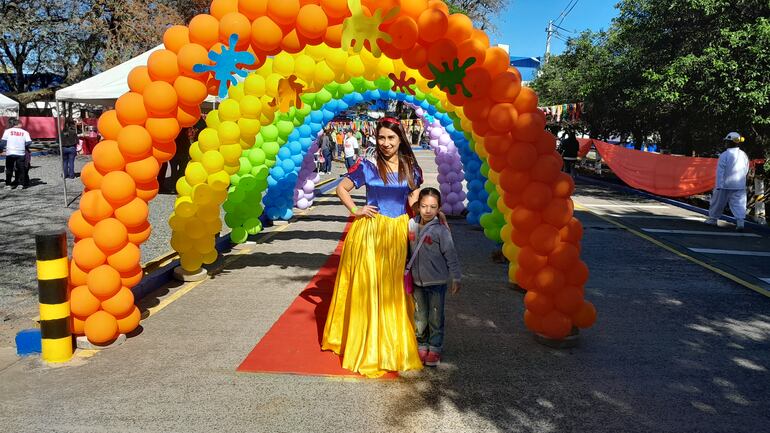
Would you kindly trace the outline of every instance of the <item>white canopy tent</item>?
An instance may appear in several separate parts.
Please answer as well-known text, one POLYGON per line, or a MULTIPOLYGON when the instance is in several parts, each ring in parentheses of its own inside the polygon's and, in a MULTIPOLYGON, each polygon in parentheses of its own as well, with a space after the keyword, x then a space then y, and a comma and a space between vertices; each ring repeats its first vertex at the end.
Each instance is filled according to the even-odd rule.
POLYGON ((5 116, 14 115, 12 116, 17 116, 19 111, 19 103, 1 94, 0 95, 0 115, 5 116))

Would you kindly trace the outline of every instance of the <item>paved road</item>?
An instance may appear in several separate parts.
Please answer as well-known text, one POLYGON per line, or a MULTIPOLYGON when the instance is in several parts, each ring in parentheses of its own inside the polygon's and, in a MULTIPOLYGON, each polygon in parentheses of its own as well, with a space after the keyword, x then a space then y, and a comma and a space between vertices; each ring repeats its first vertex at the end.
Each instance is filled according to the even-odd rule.
MULTIPOLYGON (((452 229, 462 255, 466 278, 461 295, 448 298, 446 360, 440 369, 409 374, 395 381, 343 380, 287 375, 235 373, 235 368, 293 300, 333 250, 347 220, 342 207, 323 201, 290 225, 271 228, 253 250, 235 251, 218 264, 223 269, 201 285, 165 286, 146 301, 152 315, 143 321, 143 330, 120 347, 92 355, 86 352, 65 367, 48 368, 31 358, 0 365, 0 431, 15 432, 264 432, 479 432, 769 432, 770 303, 767 298, 586 211, 576 212, 586 227, 582 254, 592 270, 586 293, 600 311, 597 326, 582 333, 580 347, 561 351, 537 344, 522 324, 522 295, 508 288, 504 265, 492 263, 490 255, 496 247, 477 229, 457 221, 452 229)), ((601 192, 579 187, 577 201, 588 202, 601 192)), ((429 171, 436 166, 421 152, 421 164, 429 171)))

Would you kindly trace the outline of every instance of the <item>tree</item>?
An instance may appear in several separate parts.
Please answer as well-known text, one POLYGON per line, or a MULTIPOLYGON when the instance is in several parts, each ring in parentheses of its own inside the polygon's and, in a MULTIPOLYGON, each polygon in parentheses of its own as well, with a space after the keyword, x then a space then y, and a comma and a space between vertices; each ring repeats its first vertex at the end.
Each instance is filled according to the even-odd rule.
POLYGON ((494 26, 492 20, 499 12, 509 4, 509 0, 447 0, 446 3, 449 8, 451 13, 462 13, 466 15, 478 25, 480 29, 487 30, 494 30, 494 26))

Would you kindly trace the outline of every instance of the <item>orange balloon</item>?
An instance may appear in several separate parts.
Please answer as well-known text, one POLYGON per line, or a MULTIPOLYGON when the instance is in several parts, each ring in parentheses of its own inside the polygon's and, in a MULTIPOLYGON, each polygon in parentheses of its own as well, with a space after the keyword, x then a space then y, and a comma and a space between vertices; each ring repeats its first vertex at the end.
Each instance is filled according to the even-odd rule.
POLYGON ((132 228, 128 228, 128 233, 129 241, 134 244, 139 245, 146 241, 149 237, 151 233, 151 225, 145 221, 144 223, 132 228))
POLYGON ((174 88, 177 94, 179 104, 197 106, 201 104, 204 101, 208 94, 205 83, 190 77, 180 76, 174 83, 174 88))
POLYGON ((265 16, 267 9, 267 0, 238 0, 238 11, 245 15, 251 22, 261 16, 265 16))
POLYGON ((239 36, 236 44, 237 50, 244 50, 250 45, 251 27, 251 22, 246 16, 236 11, 227 14, 220 18, 219 27, 219 38, 220 42, 225 43, 229 45, 229 39, 231 35, 236 34, 239 36))
POLYGON ((179 104, 177 112, 177 120, 181 128, 190 127, 194 126, 198 121, 201 117, 201 111, 200 106, 196 105, 189 106, 179 104))
POLYGON ((146 129, 150 136, 153 143, 160 142, 172 142, 178 135, 181 129, 178 120, 174 117, 170 117, 168 118, 148 118, 147 122, 145 125, 146 129))
POLYGON ((314 4, 308 4, 301 7, 296 19, 297 25, 297 29, 300 35, 310 39, 316 39, 324 36, 328 25, 328 19, 324 11, 321 6, 314 4))
MULTIPOLYGON (((127 163, 125 168, 127 173, 133 177, 137 184, 150 182, 157 177, 160 169, 160 166, 157 159, 156 159, 151 155, 139 160, 127 163)), ((151 145, 150 150, 151 152, 151 145)))
POLYGON ((101 173, 110 173, 108 172, 123 170, 125 166, 125 160, 120 150, 117 142, 112 140, 106 140, 97 144, 94 149, 92 155, 94 167, 101 173))
POLYGON ((98 311, 86 319, 84 326, 84 332, 90 343, 103 344, 108 343, 116 339, 119 334, 119 330, 116 318, 104 311, 98 311))
POLYGON ((397 48, 391 44, 386 43, 383 39, 377 40, 377 44, 382 52, 387 58, 396 59, 403 57, 403 50, 397 48))
POLYGON ((99 310, 101 301, 91 293, 87 286, 82 285, 74 288, 70 293, 70 307, 72 314, 82 317, 87 317, 99 310))
POLYGON ((131 313, 134 307, 134 296, 130 289, 122 286, 117 293, 111 297, 102 301, 101 304, 101 308, 105 311, 116 317, 121 317, 131 313))
POLYGON ((521 89, 521 80, 516 75, 509 73, 503 73, 494 77, 489 92, 491 99, 496 102, 507 102, 511 103, 515 101, 521 89))
POLYGON ((99 222, 94 226, 93 237, 95 243, 104 253, 108 255, 116 252, 124 247, 128 242, 127 231, 124 225, 114 218, 108 218, 99 222))
POLYGON ((220 20, 226 15, 230 13, 238 11, 238 0, 212 0, 210 8, 211 15, 220 20))
POLYGON ((514 103, 515 107, 519 113, 533 112, 537 110, 538 104, 538 98, 536 93, 531 88, 527 87, 522 87, 514 103))
POLYGON ((89 190, 100 189, 103 181, 103 176, 96 168, 93 162, 90 162, 85 165, 81 171, 81 180, 85 186, 89 190))
POLYGON ((565 277, 562 271, 548 265, 537 272, 534 281, 538 292, 553 294, 564 288, 565 282, 565 277))
POLYGON ((554 301, 554 305, 558 310, 567 315, 572 315, 579 312, 584 302, 582 293, 576 287, 565 287, 564 289, 559 291, 555 296, 553 300, 554 301))
POLYGON ((502 133, 511 131, 513 127, 517 122, 518 115, 512 103, 495 103, 491 109, 488 118, 489 125, 493 131, 502 133))
POLYGON ((258 18, 252 23, 251 38, 252 45, 256 50, 260 50, 269 55, 273 54, 280 48, 283 37, 283 33, 279 25, 268 17, 263 16, 258 18))
POLYGON ((513 144, 513 140, 510 134, 502 134, 500 135, 487 135, 484 139, 484 146, 488 153, 498 155, 505 156, 511 148, 513 144))
POLYGON ((528 170, 534 166, 538 159, 538 155, 536 149, 531 144, 524 142, 515 142, 507 156, 508 165, 514 170, 523 171, 528 170))
POLYGON ((427 50, 423 46, 417 45, 410 50, 403 53, 403 59, 404 64, 410 68, 415 69, 419 69, 425 66, 427 62, 427 50))
POLYGON ((350 16, 350 12, 348 8, 348 4, 347 0, 321 0, 320 4, 327 16, 332 20, 341 22, 341 19, 350 16))
POLYGON ((150 181, 143 183, 137 183, 136 189, 137 191, 137 197, 146 202, 150 201, 156 197, 159 191, 159 183, 156 178, 150 181))
POLYGON ((571 219, 573 214, 573 204, 570 199, 558 198, 553 198, 544 209, 542 213, 544 222, 550 224, 559 229, 567 225, 571 219))
POLYGON ((484 97, 475 97, 475 96, 464 105, 464 112, 467 118, 473 122, 486 120, 488 118, 491 108, 491 100, 484 97))
POLYGON ((127 80, 130 91, 138 93, 142 93, 148 84, 152 83, 152 80, 149 75, 148 68, 145 66, 137 66, 130 71, 127 80))
POLYGON ((164 81, 173 84, 174 81, 180 74, 177 56, 172 50, 156 50, 150 56, 147 61, 149 76, 155 81, 164 81))
MULTIPOLYGON (((87 271, 83 270, 76 264, 74 248, 73 249, 73 259, 70 263, 69 281, 71 286, 79 286, 87 284, 87 271)), ((93 246, 97 251, 102 252, 96 247, 94 243, 93 246)), ((81 241, 75 241, 76 244, 81 241)))
POLYGON ((561 198, 567 198, 571 196, 574 191, 575 186, 574 181, 568 174, 564 173, 559 173, 553 183, 553 196, 561 198))
POLYGON ((429 64, 439 67, 444 63, 451 65, 453 60, 457 59, 457 48, 455 44, 452 40, 445 38, 441 38, 432 43, 427 49, 428 53, 427 59, 429 64))
POLYGON ((567 242, 574 244, 578 244, 583 235, 583 229, 582 225, 579 220, 574 217, 572 217, 565 227, 561 228, 560 232, 560 236, 562 241, 567 242))
MULTIPOLYGON (((166 162, 173 158, 176 151, 176 144, 172 137, 171 141, 153 141, 153 156, 161 163, 166 162)), ((169 119, 174 121, 175 123, 177 119, 169 119)), ((178 130, 178 123, 176 123, 177 126, 177 132, 178 130)))
POLYGON ((97 128, 99 132, 105 140, 115 140, 122 126, 118 120, 117 113, 115 110, 110 110, 105 112, 100 116, 97 124, 97 128))
POLYGON ((143 276, 144 272, 141 266, 137 264, 137 265, 133 270, 126 272, 121 272, 121 282, 122 286, 129 288, 136 286, 141 280, 143 276))
POLYGON ((441 0, 429 0, 428 5, 429 8, 432 8, 440 10, 446 14, 447 16, 449 13, 449 9, 447 5, 441 0))
POLYGON ((497 131, 492 131, 487 117, 482 120, 473 120, 473 132, 480 136, 485 136, 494 132, 499 132, 497 131))
POLYGON ((524 321, 527 328, 531 331, 537 333, 542 333, 542 316, 538 315, 531 311, 525 309, 524 317, 524 321))
POLYGON ((528 291, 524 298, 524 303, 527 310, 539 315, 545 315, 555 308, 551 297, 543 293, 531 291, 528 291))
MULTIPOLYGON (((483 65, 485 61, 486 52, 488 45, 483 44, 483 42, 476 38, 469 38, 458 44, 458 58, 461 64, 471 57, 475 59, 474 65, 483 65)), ((478 67, 476 68, 472 68, 467 71, 468 73, 473 70, 485 70, 488 76, 490 72, 482 67, 478 67)))
POLYGON ((412 18, 416 20, 420 15, 424 11, 428 8, 428 0, 400 0, 400 10, 401 14, 412 18))
POLYGON ((557 310, 553 310, 542 318, 542 334, 548 338, 557 339, 562 339, 568 336, 572 328, 572 323, 570 318, 557 310))
MULTIPOLYGON (((207 78, 209 74, 208 72, 198 73, 193 71, 194 66, 198 64, 206 65, 210 65, 211 61, 208 57, 208 50, 199 44, 192 43, 182 46, 177 55, 177 61, 179 70, 181 74, 174 82, 175 85, 183 77, 199 80, 207 78)), ((179 98, 184 97, 180 93, 179 98)))
POLYGON ((555 151, 556 147, 556 138, 550 133, 546 131, 542 131, 533 142, 539 154, 551 154, 555 151))
POLYGON ((91 237, 93 232, 94 226, 84 218, 81 211, 79 210, 72 213, 68 221, 68 227, 76 239, 82 239, 91 237))
POLYGON ((530 243, 534 249, 539 255, 548 256, 556 247, 559 241, 559 230, 548 224, 541 224, 533 230, 530 236, 530 243))
MULTIPOLYGON (((165 48, 174 52, 177 54, 182 47, 190 42, 189 38, 190 34, 189 30, 186 26, 180 25, 176 25, 169 28, 164 32, 163 41, 165 48)), ((142 92, 139 89, 138 92, 142 92)))
POLYGON ((485 31, 478 29, 474 28, 472 32, 471 38, 479 40, 487 49, 490 45, 490 41, 488 36, 485 31))
POLYGON ((392 45, 396 48, 402 51, 408 50, 414 47, 418 39, 418 26, 414 19, 407 16, 400 16, 388 27, 387 32, 392 38, 392 45))
POLYGON ((589 270, 585 263, 581 260, 578 260, 572 267, 565 271, 567 282, 569 285, 581 287, 585 285, 589 277, 589 270))
POLYGON ((118 207, 131 201, 135 196, 136 192, 135 183, 132 177, 125 172, 121 171, 115 171, 107 174, 104 178, 101 189, 104 197, 113 207, 118 207))
POLYGON ((84 331, 85 319, 78 317, 73 314, 70 317, 70 328, 73 335, 84 335, 84 331))
POLYGON ((142 96, 140 93, 132 92, 128 92, 117 99, 116 104, 117 120, 123 125, 143 125, 147 119, 147 114, 142 96))
POLYGON ((303 49, 304 45, 300 40, 296 29, 293 29, 286 34, 281 42, 281 49, 286 52, 293 54, 300 52, 303 49))
POLYGON ((532 287, 534 276, 534 274, 528 271, 524 268, 519 267, 515 273, 515 278, 518 285, 526 290, 530 290, 532 287))
POLYGON ((453 13, 448 18, 448 24, 446 33, 446 37, 458 44, 470 38, 473 30, 473 24, 471 20, 467 15, 460 13, 453 13))
POLYGON ((330 25, 327 29, 326 33, 322 41, 327 45, 332 48, 341 48, 341 41, 343 26, 341 23, 336 25, 330 25))
POLYGON ((518 260, 518 264, 522 267, 533 273, 537 272, 548 264, 548 257, 537 254, 532 246, 525 246, 519 250, 518 260))
POLYGON ((103 219, 108 218, 112 215, 113 209, 109 202, 104 197, 101 190, 91 190, 93 191, 88 191, 83 194, 80 201, 80 209, 84 218, 90 222, 95 224, 103 219))
POLYGON ((530 181, 528 173, 524 171, 517 171, 507 168, 500 174, 500 183, 507 192, 513 192, 520 193, 528 185, 530 181))
POLYGON ((557 177, 561 171, 562 165, 562 160, 551 155, 540 155, 533 166, 530 171, 531 178, 536 181, 551 184, 557 177))
POLYGON ((529 208, 535 210, 540 210, 546 207, 551 200, 552 196, 549 186, 540 182, 530 182, 524 190, 523 193, 523 203, 529 208))
POLYGON ((102 300, 110 298, 120 290, 121 284, 120 276, 119 272, 110 266, 105 264, 103 264, 93 269, 88 273, 87 282, 88 289, 93 295, 102 300))
POLYGON ((510 209, 514 209, 521 204, 521 195, 518 191, 516 192, 505 191, 503 195, 503 200, 505 205, 510 209))
POLYGON ((496 172, 500 172, 504 170, 507 166, 506 157, 493 154, 489 154, 487 162, 491 169, 496 172))
POLYGON ((152 142, 152 138, 148 132, 144 127, 136 125, 129 125, 121 130, 118 136, 118 147, 121 153, 131 159, 138 159, 147 157, 151 154, 152 142))
POLYGON ((580 309, 576 313, 572 315, 572 321, 574 325, 578 327, 583 329, 591 327, 595 323, 597 314, 596 310, 592 303, 584 301, 580 309))
POLYGON ((507 71, 510 63, 510 57, 506 51, 499 47, 491 47, 486 50, 483 64, 480 65, 485 69, 487 69, 493 79, 498 75, 507 71))
POLYGON ((524 141, 535 141, 539 135, 543 133, 545 126, 545 122, 544 117, 540 114, 532 112, 526 113, 519 114, 515 121, 514 136, 518 139, 524 141))
POLYGON ((200 14, 194 17, 193 17, 188 26, 190 34, 189 37, 191 43, 199 44, 208 51, 214 44, 219 43, 219 21, 213 16, 206 14, 200 14))
POLYGON ((125 334, 129 333, 136 329, 140 322, 141 317, 141 313, 138 307, 134 306, 132 310, 129 313, 129 314, 122 318, 117 318, 118 327, 120 333, 125 334))
POLYGON ((512 211, 511 217, 511 221, 513 224, 515 229, 524 233, 528 236, 530 232, 540 225, 541 221, 541 217, 539 213, 533 211, 523 206, 519 206, 512 211))
POLYGON ((448 26, 448 18, 447 13, 439 9, 432 8, 428 8, 421 13, 417 20, 419 31, 419 40, 424 45, 429 44, 443 37, 446 33, 448 26))
POLYGON ((295 23, 295 20, 300 10, 300 4, 299 0, 268 0, 267 9, 267 13, 268 17, 278 24, 284 26, 290 26, 295 23))
POLYGON ((135 268, 139 264, 141 255, 139 247, 130 241, 120 250, 107 257, 107 263, 121 273, 129 272, 135 268))
POLYGON ((148 206, 146 202, 137 197, 125 205, 120 207, 115 210, 115 217, 131 231, 131 228, 139 227, 140 226, 147 222, 149 211, 148 206))

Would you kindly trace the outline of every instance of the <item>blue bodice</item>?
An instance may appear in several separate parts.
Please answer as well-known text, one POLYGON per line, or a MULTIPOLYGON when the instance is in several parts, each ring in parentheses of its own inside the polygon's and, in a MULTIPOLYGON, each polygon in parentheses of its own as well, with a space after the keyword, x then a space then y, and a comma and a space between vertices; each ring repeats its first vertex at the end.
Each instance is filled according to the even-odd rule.
MULTIPOLYGON (((397 173, 388 173, 388 183, 382 182, 375 162, 368 160, 359 160, 346 175, 354 184, 357 189, 366 185, 366 194, 367 204, 378 208, 380 214, 393 218, 406 214, 408 205, 408 197, 411 191, 407 181, 399 182, 397 173)), ((415 165, 414 180, 418 188, 423 182, 421 170, 415 165)))

